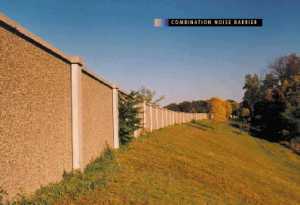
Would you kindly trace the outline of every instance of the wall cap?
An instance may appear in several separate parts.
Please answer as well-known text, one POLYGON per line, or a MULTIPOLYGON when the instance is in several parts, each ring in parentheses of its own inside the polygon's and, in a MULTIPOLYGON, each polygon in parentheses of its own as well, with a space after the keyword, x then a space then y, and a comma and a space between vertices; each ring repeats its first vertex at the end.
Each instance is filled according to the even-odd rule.
POLYGON ((79 64, 80 66, 84 66, 84 62, 82 58, 79 56, 70 56, 69 59, 71 64, 79 64))

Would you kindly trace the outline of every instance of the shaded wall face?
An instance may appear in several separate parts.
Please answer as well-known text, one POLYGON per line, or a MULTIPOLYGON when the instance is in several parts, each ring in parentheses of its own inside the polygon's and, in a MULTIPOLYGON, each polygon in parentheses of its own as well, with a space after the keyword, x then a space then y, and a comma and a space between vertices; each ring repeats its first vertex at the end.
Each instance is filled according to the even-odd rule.
POLYGON ((7 190, 10 197, 21 191, 25 192, 29 192, 33 191, 41 185, 60 180, 64 170, 69 171, 72 169, 72 150, 71 127, 71 86, 70 65, 59 59, 53 56, 47 52, 9 31, 0 22, 0 186, 7 190))
POLYGON ((89 162, 97 157, 102 153, 105 148, 106 144, 111 147, 113 147, 113 118, 112 89, 91 77, 87 73, 82 72, 81 79, 81 106, 82 114, 81 112, 82 120, 82 160, 83 166, 86 166, 89 162))

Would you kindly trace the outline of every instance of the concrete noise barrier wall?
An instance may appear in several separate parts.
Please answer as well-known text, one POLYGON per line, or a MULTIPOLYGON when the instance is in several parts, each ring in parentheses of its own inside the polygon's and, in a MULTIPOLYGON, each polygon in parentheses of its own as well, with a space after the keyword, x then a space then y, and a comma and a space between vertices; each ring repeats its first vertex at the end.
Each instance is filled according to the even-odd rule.
POLYGON ((26 193, 34 191, 42 185, 61 180, 64 171, 70 171, 74 169, 82 169, 92 160, 99 156, 106 145, 116 148, 119 146, 118 127, 118 88, 102 78, 87 70, 79 57, 70 57, 13 21, 0 13, 0 157, 0 187, 9 193, 8 198, 12 198, 18 193, 26 193))
MULTIPOLYGON (((0 177, 0 187, 9 193, 8 198, 12 198, 18 193, 30 193, 43 185, 61 180, 64 171, 83 170, 87 164, 99 156, 106 146, 119 148, 119 125, 118 100, 119 88, 87 69, 80 57, 68 56, 39 37, 31 33, 17 23, 0 13, 0 177)), ((179 123, 187 122, 193 119, 207 119, 207 113, 180 113, 144 103, 140 107, 141 129, 136 132, 135 137, 146 131, 151 131, 179 123)))
POLYGON ((140 117, 141 121, 141 129, 139 130, 135 133, 135 137, 139 136, 140 134, 144 132, 148 132, 169 126, 177 124, 180 124, 192 121, 193 120, 202 120, 209 119, 209 117, 207 113, 191 113, 177 112, 173 111, 163 108, 158 107, 158 106, 145 103, 143 103, 139 106, 141 109, 140 117))

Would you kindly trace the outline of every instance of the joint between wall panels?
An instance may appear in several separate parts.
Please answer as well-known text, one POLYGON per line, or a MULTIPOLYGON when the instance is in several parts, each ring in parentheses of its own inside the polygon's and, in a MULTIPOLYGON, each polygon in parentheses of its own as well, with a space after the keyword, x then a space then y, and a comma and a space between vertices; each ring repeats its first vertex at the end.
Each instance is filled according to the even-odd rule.
POLYGON ((143 127, 145 130, 146 126, 146 103, 144 100, 143 105, 143 127))
POLYGON ((156 107, 156 129, 159 129, 160 128, 159 115, 159 109, 160 108, 156 107))
POLYGON ((150 104, 149 109, 150 113, 149 111, 150 115, 150 131, 154 130, 153 129, 153 118, 152 111, 152 107, 150 104))

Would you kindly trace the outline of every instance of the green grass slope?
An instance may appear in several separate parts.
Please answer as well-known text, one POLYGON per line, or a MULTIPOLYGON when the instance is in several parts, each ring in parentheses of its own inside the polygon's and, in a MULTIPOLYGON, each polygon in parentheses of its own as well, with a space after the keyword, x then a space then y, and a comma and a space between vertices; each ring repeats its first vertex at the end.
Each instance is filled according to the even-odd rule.
POLYGON ((162 204, 243 204, 289 204, 293 205, 300 204, 300 157, 280 145, 251 137, 225 124, 219 124, 203 121, 196 124, 192 123, 170 127, 153 132, 136 140, 127 147, 114 152, 113 157, 108 161, 104 161, 105 166, 103 167, 103 159, 90 165, 82 177, 88 175, 90 181, 98 181, 99 186, 83 192, 79 195, 66 193, 60 197, 56 204, 162 204))

